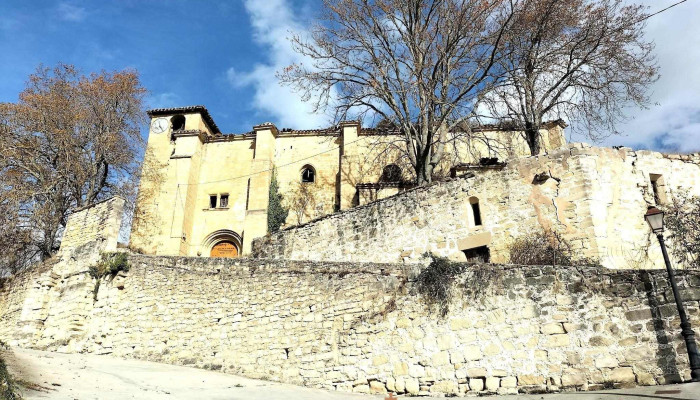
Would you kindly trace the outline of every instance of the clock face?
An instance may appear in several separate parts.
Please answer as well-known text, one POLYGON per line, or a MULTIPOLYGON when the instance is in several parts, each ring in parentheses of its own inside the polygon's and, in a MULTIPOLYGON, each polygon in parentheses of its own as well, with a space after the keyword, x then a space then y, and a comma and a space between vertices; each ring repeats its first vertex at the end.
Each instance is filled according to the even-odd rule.
POLYGON ((165 118, 156 118, 152 123, 151 128, 154 133, 161 133, 165 131, 169 128, 169 121, 165 118))

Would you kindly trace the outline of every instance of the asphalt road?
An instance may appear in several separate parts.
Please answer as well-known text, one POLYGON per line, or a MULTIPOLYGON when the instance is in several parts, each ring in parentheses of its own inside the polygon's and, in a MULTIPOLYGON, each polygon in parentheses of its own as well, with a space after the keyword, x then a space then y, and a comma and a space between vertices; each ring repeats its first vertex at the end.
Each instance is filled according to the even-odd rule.
MULTIPOLYGON (((313 389, 290 385, 250 379, 212 371, 136 360, 127 360, 106 356, 79 354, 66 354, 14 348, 9 352, 2 353, 14 377, 32 385, 36 390, 23 389, 24 399, 88 400, 157 399, 178 400, 182 399, 270 400, 357 400, 384 399, 385 396, 373 396, 313 389)), ((700 400, 700 382, 679 385, 657 386, 599 392, 575 392, 541 395, 491 396, 486 398, 493 399, 544 400, 616 400, 623 399, 646 400, 668 400, 673 399, 700 400)))

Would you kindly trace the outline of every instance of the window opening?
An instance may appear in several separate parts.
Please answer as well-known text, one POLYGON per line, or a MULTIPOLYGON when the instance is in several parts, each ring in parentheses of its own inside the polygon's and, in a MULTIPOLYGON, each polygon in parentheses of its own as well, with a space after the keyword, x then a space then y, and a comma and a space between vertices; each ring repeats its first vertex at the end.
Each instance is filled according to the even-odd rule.
POLYGON ((247 184, 246 199, 246 203, 245 208, 247 211, 249 206, 250 190, 250 185, 251 181, 249 177, 247 184))
POLYGON ((172 130, 174 131, 183 130, 185 127, 185 122, 186 120, 184 115, 174 115, 171 120, 172 126, 172 130))
POLYGON ((474 224, 476 226, 481 226, 482 224, 482 220, 480 211, 480 207, 478 198, 474 197, 473 197, 471 198, 470 199, 470 204, 472 212, 474 224))
POLYGON ((223 208, 227 208, 228 206, 229 195, 227 194, 221 194, 219 203, 219 207, 223 208))
POLYGON ((654 201, 656 205, 662 205, 666 203, 665 185, 663 176, 660 174, 650 174, 650 179, 653 193, 654 201))
POLYGON ((217 195, 210 195, 209 198, 209 208, 216 208, 217 202, 217 195))
POLYGON ((486 246, 474 247, 476 248, 468 249, 463 251, 466 257, 466 262, 481 263, 490 263, 490 249, 486 246))
POLYGON ((301 181, 304 183, 311 183, 315 182, 315 170, 310 166, 306 166, 302 168, 301 177, 301 181))
POLYGON ((381 182, 401 182, 402 173, 401 168, 394 164, 391 164, 384 167, 381 178, 381 182))

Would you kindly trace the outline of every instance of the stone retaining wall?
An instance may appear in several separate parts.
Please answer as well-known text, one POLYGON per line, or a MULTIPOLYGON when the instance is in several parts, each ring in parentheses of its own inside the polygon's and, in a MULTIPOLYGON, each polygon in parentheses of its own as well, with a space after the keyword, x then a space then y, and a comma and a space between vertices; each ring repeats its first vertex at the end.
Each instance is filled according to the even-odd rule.
MULTIPOLYGON (((601 268, 489 266, 468 266, 455 282, 454 298, 446 315, 428 307, 426 299, 415 291, 416 265, 265 260, 158 257, 131 254, 129 271, 103 281, 93 301, 94 280, 87 275, 88 262, 68 268, 60 262, 43 272, 18 279, 0 291, 0 339, 13 345, 69 352, 90 352, 208 368, 253 377, 346 391, 382 393, 389 391, 422 395, 579 390, 676 382, 688 377, 687 358, 680 335, 673 300, 663 271, 618 271, 601 268), (26 312, 16 317, 20 303, 26 312)), ((680 284, 694 327, 700 326, 700 272, 679 271, 680 284)))
POLYGON ((510 159, 504 168, 475 168, 460 172, 466 176, 407 191, 366 205, 324 217, 256 240, 253 244, 254 257, 327 261, 420 262, 423 254, 428 252, 458 260, 465 260, 465 250, 485 245, 489 247, 492 262, 503 263, 509 261, 509 247, 515 239, 543 230, 555 231, 568 241, 578 255, 598 260, 606 267, 618 269, 661 268, 663 264, 660 248, 643 218, 648 206, 656 204, 652 179, 656 179, 657 189, 665 205, 684 193, 700 196, 700 155, 666 155, 656 152, 594 147, 574 144, 546 155, 510 159), (470 203, 477 199, 483 224, 476 224, 470 203))

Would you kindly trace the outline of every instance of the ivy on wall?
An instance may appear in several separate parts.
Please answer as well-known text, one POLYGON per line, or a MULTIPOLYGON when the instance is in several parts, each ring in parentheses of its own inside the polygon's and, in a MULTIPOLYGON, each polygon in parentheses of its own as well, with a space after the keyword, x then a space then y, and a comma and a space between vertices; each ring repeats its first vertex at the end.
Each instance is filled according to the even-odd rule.
POLYGON ((272 233, 277 232, 286 220, 289 210, 282 205, 282 195, 279 191, 279 187, 276 175, 276 169, 273 169, 269 191, 268 218, 267 217, 268 229, 268 233, 272 233))

